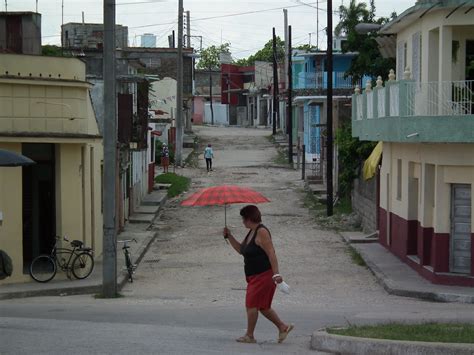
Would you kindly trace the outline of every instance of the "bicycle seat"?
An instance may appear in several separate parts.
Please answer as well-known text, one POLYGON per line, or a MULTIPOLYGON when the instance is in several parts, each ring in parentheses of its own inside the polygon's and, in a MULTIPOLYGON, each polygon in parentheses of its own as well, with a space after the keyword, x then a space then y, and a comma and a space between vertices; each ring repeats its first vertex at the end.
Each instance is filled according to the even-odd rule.
POLYGON ((80 248, 82 247, 84 243, 81 241, 77 240, 73 240, 71 243, 71 247, 72 246, 76 248, 80 248))
POLYGON ((78 249, 81 251, 91 252, 92 250, 92 248, 90 247, 82 247, 78 249))

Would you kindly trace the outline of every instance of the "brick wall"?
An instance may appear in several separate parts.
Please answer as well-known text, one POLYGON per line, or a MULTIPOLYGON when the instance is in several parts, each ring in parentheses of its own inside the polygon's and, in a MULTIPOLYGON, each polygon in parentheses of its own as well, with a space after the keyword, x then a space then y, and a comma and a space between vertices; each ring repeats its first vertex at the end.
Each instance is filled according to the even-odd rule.
POLYGON ((373 232, 377 230, 377 201, 376 197, 377 191, 377 187, 376 176, 366 182, 360 175, 359 178, 354 180, 354 183, 352 193, 352 205, 353 211, 361 217, 362 221, 362 225, 364 232, 369 233, 373 232))

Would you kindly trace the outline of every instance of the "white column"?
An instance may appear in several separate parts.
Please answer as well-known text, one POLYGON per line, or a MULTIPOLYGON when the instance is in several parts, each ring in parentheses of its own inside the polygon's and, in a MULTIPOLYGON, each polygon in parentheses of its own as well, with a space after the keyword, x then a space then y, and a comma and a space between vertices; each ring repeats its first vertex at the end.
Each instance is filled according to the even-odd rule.
POLYGON ((452 80, 452 27, 446 26, 440 26, 439 35, 439 78, 438 101, 438 113, 442 115, 446 114, 445 110, 449 109, 445 102, 451 97, 451 85, 443 84, 443 82, 450 81, 452 80))
POLYGON ((439 81, 452 81, 452 38, 453 40, 452 31, 452 27, 448 26, 441 26, 439 31, 440 35, 439 36, 439 81))

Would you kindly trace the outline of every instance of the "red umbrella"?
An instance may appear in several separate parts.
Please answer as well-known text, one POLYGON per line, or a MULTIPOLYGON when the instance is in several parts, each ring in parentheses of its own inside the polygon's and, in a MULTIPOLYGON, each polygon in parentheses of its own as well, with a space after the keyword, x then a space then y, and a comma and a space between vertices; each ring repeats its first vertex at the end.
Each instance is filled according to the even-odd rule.
POLYGON ((201 189, 182 202, 181 205, 186 206, 200 206, 223 205, 225 206, 225 225, 226 223, 226 207, 228 204, 249 203, 255 204, 260 203, 270 202, 270 200, 258 192, 248 188, 232 185, 221 185, 223 186, 218 186, 201 189))

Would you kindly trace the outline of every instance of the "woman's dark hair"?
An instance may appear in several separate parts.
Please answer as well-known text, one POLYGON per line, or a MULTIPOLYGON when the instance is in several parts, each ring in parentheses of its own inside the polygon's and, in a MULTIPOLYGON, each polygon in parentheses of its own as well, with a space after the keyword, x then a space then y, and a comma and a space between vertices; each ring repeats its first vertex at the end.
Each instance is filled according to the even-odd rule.
POLYGON ((246 220, 250 221, 254 223, 260 223, 262 222, 261 213, 257 207, 253 205, 250 205, 246 206, 240 210, 240 215, 246 220))

